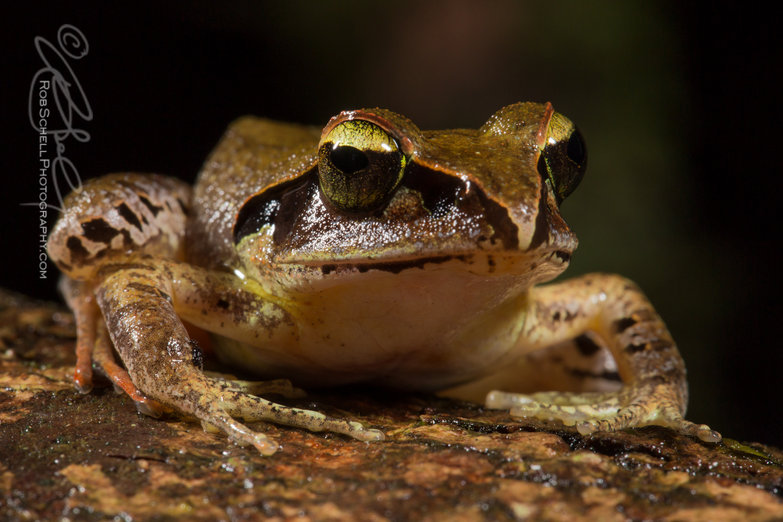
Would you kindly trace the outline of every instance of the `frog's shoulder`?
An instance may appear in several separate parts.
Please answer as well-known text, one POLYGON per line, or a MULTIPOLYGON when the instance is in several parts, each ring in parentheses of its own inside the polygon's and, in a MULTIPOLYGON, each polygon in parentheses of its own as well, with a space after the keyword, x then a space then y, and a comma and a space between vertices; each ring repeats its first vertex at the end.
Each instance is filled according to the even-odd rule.
POLYGON ((218 144, 205 162, 195 186, 193 210, 188 229, 189 257, 197 263, 217 259, 230 265, 233 254, 232 230, 237 213, 245 201, 253 195, 264 189, 297 177, 316 166, 317 150, 322 129, 316 127, 282 122, 251 116, 243 116, 231 123, 218 144))

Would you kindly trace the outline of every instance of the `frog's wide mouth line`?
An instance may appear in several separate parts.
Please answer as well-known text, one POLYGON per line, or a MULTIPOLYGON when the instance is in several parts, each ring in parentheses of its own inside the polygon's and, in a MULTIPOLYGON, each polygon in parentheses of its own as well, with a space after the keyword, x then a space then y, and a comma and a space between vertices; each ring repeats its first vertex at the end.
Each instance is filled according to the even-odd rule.
MULTIPOLYGON (((515 264, 521 262, 521 266, 528 267, 527 261, 531 259, 530 253, 522 251, 520 252, 485 253, 458 253, 446 255, 416 257, 394 258, 385 260, 362 258, 354 258, 304 261, 296 260, 285 260, 282 264, 305 266, 312 268, 319 268, 323 275, 327 275, 337 272, 357 272, 362 273, 375 270, 393 273, 398 273, 410 269, 421 269, 453 262, 491 273, 508 273, 504 269, 497 270, 502 264, 511 263, 515 264)), ((539 252, 534 257, 540 260, 539 262, 565 266, 569 263, 571 254, 562 250, 553 250, 547 254, 539 252)))
POLYGON ((387 261, 377 261, 337 263, 325 264, 320 265, 321 271, 325 276, 340 269, 346 269, 351 271, 366 272, 370 270, 377 270, 394 273, 398 273, 404 270, 415 268, 424 269, 426 264, 433 264, 438 265, 454 260, 469 263, 469 256, 465 255, 443 255, 409 260, 387 261))

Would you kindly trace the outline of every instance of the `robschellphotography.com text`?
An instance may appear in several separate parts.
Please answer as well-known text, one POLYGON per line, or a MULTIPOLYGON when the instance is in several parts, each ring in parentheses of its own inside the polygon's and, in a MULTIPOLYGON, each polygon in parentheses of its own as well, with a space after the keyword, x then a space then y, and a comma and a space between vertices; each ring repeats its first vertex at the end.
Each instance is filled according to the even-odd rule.
POLYGON ((50 80, 40 80, 38 90, 39 112, 38 128, 39 132, 38 143, 38 155, 39 167, 38 172, 39 194, 39 228, 38 251, 38 261, 39 279, 46 279, 48 270, 48 257, 46 249, 46 245, 48 234, 48 183, 51 161, 48 156, 48 119, 51 112, 48 106, 48 95, 51 85, 50 80))
POLYGON ((93 117, 92 110, 82 87, 68 60, 79 60, 88 54, 88 42, 80 30, 68 23, 60 27, 57 34, 57 47, 41 36, 34 37, 34 44, 39 58, 43 65, 34 76, 29 90, 28 111, 30 123, 37 134, 37 172, 38 201, 34 203, 23 203, 24 206, 35 206, 38 210, 38 250, 36 254, 38 275, 39 279, 48 279, 48 256, 46 248, 50 220, 62 209, 64 195, 81 187, 81 180, 76 166, 65 155, 66 143, 69 138, 86 144, 90 139, 90 134, 84 129, 77 127, 82 121, 90 121, 93 117))

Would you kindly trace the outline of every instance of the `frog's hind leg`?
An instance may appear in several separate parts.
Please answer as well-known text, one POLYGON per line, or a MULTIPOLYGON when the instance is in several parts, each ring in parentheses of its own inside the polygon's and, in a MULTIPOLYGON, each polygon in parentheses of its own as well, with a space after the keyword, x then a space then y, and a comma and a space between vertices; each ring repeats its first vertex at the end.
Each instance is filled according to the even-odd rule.
POLYGON ((133 398, 140 410, 150 414, 158 413, 158 407, 143 396, 131 381, 126 371, 116 364, 112 356, 95 294, 107 265, 133 261, 132 255, 144 256, 159 255, 175 258, 182 258, 187 210, 190 199, 190 188, 182 182, 161 176, 130 173, 118 173, 90 180, 72 192, 64 201, 64 210, 48 239, 47 249, 51 258, 63 272, 60 289, 75 316, 77 330, 76 357, 74 380, 76 388, 83 393, 90 392, 93 382, 93 369, 99 370, 133 398))
POLYGON ((74 382, 77 390, 83 393, 89 393, 93 387, 93 366, 109 379, 117 389, 123 391, 134 401, 139 412, 156 417, 160 416, 166 409, 160 404, 144 396, 135 386, 126 371, 115 362, 110 341, 92 290, 86 283, 63 277, 60 283, 60 289, 74 314, 77 328, 76 358, 74 373, 74 382))
POLYGON ((495 391, 489 393, 486 400, 487 407, 509 409, 513 415, 550 420, 559 420, 568 425, 575 425, 581 434, 652 425, 665 426, 708 442, 719 442, 722 436, 705 425, 698 425, 684 419, 688 393, 684 363, 665 325, 640 290, 631 282, 618 276, 595 274, 577 279, 533 289, 528 297, 530 303, 521 335, 528 349, 539 349, 587 334, 595 336, 611 351, 624 386, 620 390, 595 393, 544 392, 524 394, 495 391))
POLYGON ((78 391, 85 394, 90 392, 93 386, 92 373, 93 352, 95 344, 97 318, 100 313, 92 293, 85 283, 72 280, 66 276, 60 279, 59 288, 69 307, 74 312, 77 333, 77 337, 75 353, 77 358, 74 371, 74 383, 78 391))
POLYGON ((541 392, 526 394, 493 391, 488 394, 486 400, 487 407, 501 409, 509 409, 512 416, 537 418, 543 420, 558 420, 567 425, 574 425, 583 436, 599 431, 614 431, 626 428, 647 425, 659 425, 669 427, 685 434, 698 437, 709 442, 716 442, 720 440, 719 436, 705 425, 699 425, 683 419, 677 404, 665 402, 665 390, 654 389, 645 389, 623 390, 619 392, 593 392, 583 393, 561 392, 541 392), (662 399, 653 412, 646 404, 650 397, 656 396, 657 391, 661 391, 662 399))
POLYGON ((528 353, 514 361, 504 364, 502 368, 485 377, 439 393, 444 396, 479 402, 483 402, 488 393, 493 390, 502 390, 524 394, 545 390, 568 392, 601 392, 616 391, 622 388, 622 384, 615 361, 606 347, 594 336, 587 334, 548 347, 528 353))

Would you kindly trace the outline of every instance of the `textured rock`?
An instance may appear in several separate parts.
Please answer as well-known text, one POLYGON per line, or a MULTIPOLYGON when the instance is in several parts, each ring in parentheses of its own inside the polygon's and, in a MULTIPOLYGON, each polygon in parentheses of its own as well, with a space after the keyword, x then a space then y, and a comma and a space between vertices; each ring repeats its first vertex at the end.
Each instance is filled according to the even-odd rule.
POLYGON ((572 429, 513 419, 506 414, 467 403, 428 396, 351 389, 316 393, 290 403, 348 416, 386 431, 387 442, 367 444, 336 435, 317 434, 273 425, 257 425, 282 443, 280 452, 268 458, 228 442, 222 435, 203 432, 199 424, 180 419, 154 419, 137 414, 131 401, 105 385, 84 396, 72 388, 74 330, 71 315, 58 306, 0 292, 0 520, 54 519, 95 520, 110 518, 212 520, 216 519, 325 520, 610 520, 643 519, 684 520, 783 520, 783 452, 760 444, 743 444, 730 440, 711 446, 664 429, 652 428, 582 437, 572 429))

